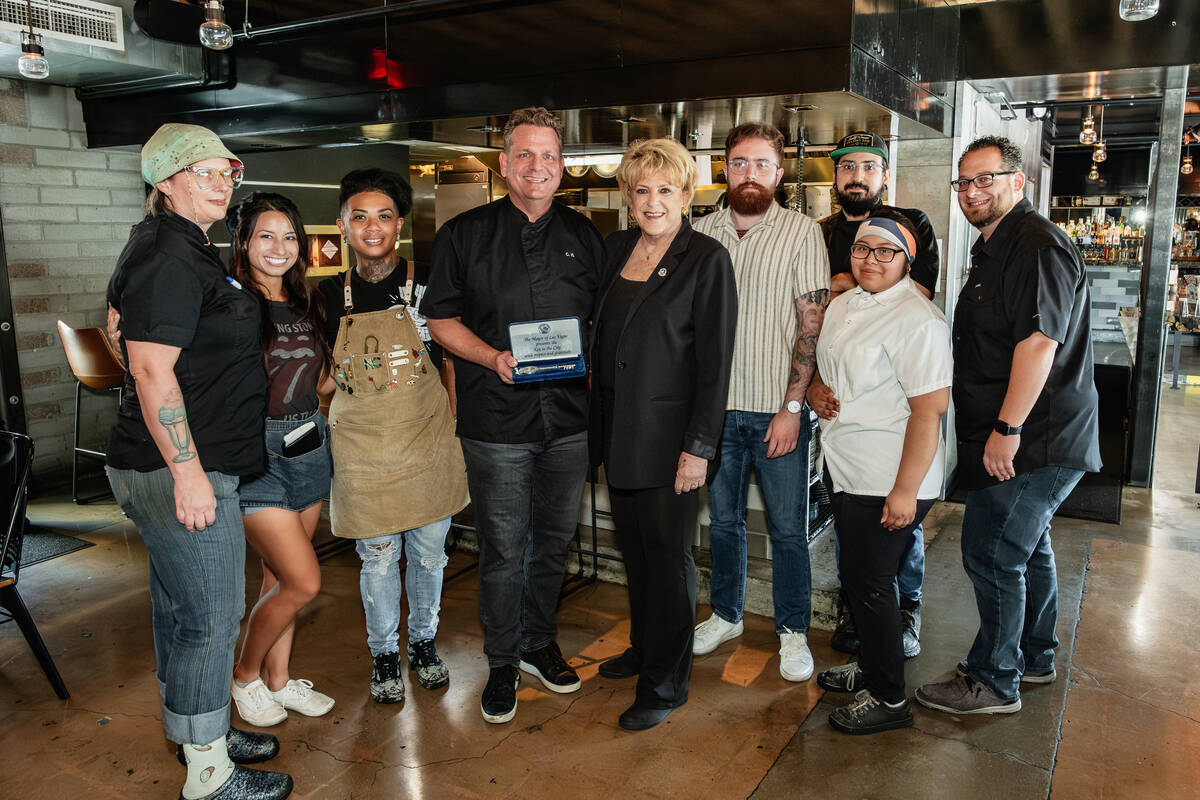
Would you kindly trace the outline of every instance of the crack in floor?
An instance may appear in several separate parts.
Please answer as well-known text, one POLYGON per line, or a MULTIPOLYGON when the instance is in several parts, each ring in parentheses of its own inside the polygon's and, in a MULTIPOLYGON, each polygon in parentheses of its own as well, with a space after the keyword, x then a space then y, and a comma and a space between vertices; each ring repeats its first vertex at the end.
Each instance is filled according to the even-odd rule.
POLYGON ((1200 724, 1200 721, 1184 713, 1146 700, 1117 689, 1104 685, 1098 677, 1080 666, 1073 664, 1072 668, 1087 677, 1093 682, 1092 688, 1126 698, 1138 704, 1169 714, 1176 716, 1193 723, 1200 724))
POLYGON ((971 749, 988 755, 1001 757, 1017 762, 1050 776, 1052 772, 1049 768, 1036 764, 1010 751, 992 751, 978 744, 959 738, 937 734, 915 725, 914 730, 922 735, 948 742, 959 743, 971 749))

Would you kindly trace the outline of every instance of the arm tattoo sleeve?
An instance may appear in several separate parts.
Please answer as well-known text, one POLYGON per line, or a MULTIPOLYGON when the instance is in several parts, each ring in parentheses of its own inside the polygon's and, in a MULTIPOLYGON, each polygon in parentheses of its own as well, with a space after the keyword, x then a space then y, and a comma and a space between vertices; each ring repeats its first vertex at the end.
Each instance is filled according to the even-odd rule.
POLYGON ((796 309, 798 322, 797 337, 793 349, 791 370, 789 378, 788 395, 802 398, 815 371, 817 342, 829 299, 829 293, 826 288, 800 296, 796 302, 796 309))
POLYGON ((191 437, 181 392, 172 389, 163 399, 163 404, 158 410, 157 414, 159 422, 166 429, 172 443, 178 451, 177 455, 173 457, 172 462, 179 463, 190 461, 196 457, 195 451, 191 449, 191 437))

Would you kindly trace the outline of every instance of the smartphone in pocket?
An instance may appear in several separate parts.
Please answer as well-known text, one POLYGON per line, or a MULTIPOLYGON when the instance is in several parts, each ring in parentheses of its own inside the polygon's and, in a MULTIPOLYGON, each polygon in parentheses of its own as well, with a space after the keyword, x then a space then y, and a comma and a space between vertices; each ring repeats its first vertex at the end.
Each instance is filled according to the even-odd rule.
POLYGON ((321 437, 316 422, 311 420, 289 432, 283 437, 281 451, 283 456, 289 458, 303 455, 315 449, 321 445, 321 437))

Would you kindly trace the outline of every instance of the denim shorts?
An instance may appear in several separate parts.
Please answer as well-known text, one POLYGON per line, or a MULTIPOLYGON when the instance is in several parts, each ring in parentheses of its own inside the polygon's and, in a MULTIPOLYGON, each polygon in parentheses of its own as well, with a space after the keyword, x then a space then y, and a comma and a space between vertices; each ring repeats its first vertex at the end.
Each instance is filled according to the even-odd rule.
POLYGON ((332 462, 329 441, 329 428, 319 409, 308 418, 296 420, 267 419, 265 432, 268 466, 266 473, 242 481, 238 491, 243 514, 249 514, 264 508, 282 508, 294 511, 301 511, 326 498, 331 490, 332 462), (282 441, 285 434, 309 421, 315 421, 321 438, 321 445, 299 456, 289 457, 282 456, 282 441))

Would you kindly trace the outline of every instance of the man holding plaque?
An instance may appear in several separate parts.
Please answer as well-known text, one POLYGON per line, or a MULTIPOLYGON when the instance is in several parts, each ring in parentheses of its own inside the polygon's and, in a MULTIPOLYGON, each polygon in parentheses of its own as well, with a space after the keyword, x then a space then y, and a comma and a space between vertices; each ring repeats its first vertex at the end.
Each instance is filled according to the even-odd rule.
POLYGON ((725 141, 729 208, 700 219, 694 229, 720 241, 731 254, 737 287, 738 307, 732 369, 717 472, 709 481, 712 617, 695 627, 693 653, 705 654, 742 633, 747 560, 745 515, 750 471, 753 466, 764 501, 771 542, 775 625, 780 641, 780 676, 789 681, 805 681, 813 674, 813 660, 805 639, 811 616, 811 581, 804 502, 808 486, 808 445, 810 429, 803 402, 815 366, 816 344, 827 304, 830 277, 827 251, 816 221, 775 204, 774 192, 783 174, 783 134, 770 123, 749 122, 733 128, 725 141))
POLYGON ((584 370, 581 333, 589 318, 604 261, 603 241, 588 219, 552 199, 563 174, 561 121, 542 107, 515 110, 505 126, 501 170, 508 183, 508 196, 459 215, 442 226, 434 242, 432 275, 422 306, 433 337, 456 357, 457 430, 465 456, 479 542, 480 613, 490 674, 480 702, 485 721, 504 724, 515 716, 519 669, 536 676, 547 689, 560 693, 574 692, 582 685, 556 644, 558 602, 569 544, 575 533, 587 468, 588 389, 584 370))

